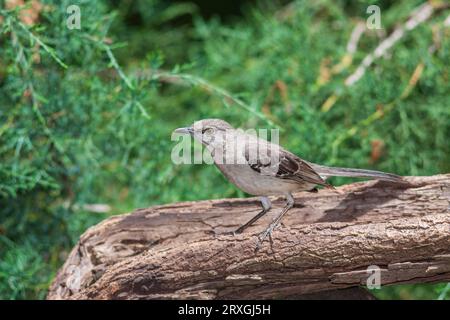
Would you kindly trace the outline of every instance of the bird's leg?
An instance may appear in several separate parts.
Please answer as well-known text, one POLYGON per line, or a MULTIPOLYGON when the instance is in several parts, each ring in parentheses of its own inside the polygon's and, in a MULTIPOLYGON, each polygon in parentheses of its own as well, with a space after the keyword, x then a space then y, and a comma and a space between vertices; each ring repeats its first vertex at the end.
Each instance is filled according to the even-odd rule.
POLYGON ((260 218, 266 214, 271 208, 271 203, 268 197, 261 197, 260 199, 262 207, 263 207, 262 211, 261 211, 247 222, 239 227, 238 229, 234 231, 234 234, 238 234, 241 233, 260 218))
POLYGON ((266 230, 259 235, 256 250, 260 250, 261 245, 267 236, 271 236, 271 235, 273 231, 278 225, 283 217, 294 205, 294 200, 293 196, 289 193, 287 193, 286 196, 287 200, 286 205, 278 215, 273 220, 266 230))

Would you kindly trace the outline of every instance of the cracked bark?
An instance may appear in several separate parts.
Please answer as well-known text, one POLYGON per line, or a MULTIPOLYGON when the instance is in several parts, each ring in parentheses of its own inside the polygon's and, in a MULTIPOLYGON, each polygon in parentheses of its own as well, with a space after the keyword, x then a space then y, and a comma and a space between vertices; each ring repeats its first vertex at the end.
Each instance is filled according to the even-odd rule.
POLYGON ((273 232, 273 244, 266 242, 258 253, 254 252, 256 235, 264 229, 284 203, 284 198, 274 199, 274 209, 240 236, 222 235, 222 233, 233 230, 246 221, 261 209, 256 198, 199 201, 180 203, 137 210, 132 213, 112 217, 89 229, 84 233, 55 278, 49 290, 48 299, 250 299, 316 297, 322 292, 364 285, 368 276, 367 267, 373 265, 381 267, 381 285, 450 281, 450 174, 427 177, 406 177, 409 184, 397 185, 376 181, 349 184, 333 190, 321 190, 317 193, 296 193, 296 205, 285 217, 280 227, 273 232))

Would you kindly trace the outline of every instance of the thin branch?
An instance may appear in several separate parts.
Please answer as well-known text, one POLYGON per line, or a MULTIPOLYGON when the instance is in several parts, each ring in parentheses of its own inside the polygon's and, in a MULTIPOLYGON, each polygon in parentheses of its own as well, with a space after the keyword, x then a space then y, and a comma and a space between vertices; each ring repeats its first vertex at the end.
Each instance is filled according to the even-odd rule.
POLYGON ((58 152, 64 155, 64 149, 58 142, 53 135, 53 134, 48 126, 45 118, 41 112, 39 108, 39 100, 38 96, 35 91, 32 79, 32 71, 30 71, 31 67, 28 62, 26 57, 24 48, 19 39, 14 29, 11 25, 11 40, 13 48, 15 48, 17 52, 16 56, 16 60, 18 64, 19 70, 21 70, 27 89, 31 99, 31 103, 32 109, 35 114, 45 133, 53 144, 58 152))
MULTIPOLYGON (((430 2, 426 2, 415 8, 411 13, 409 19, 404 23, 398 27, 374 49, 375 50, 367 55, 353 73, 345 79, 344 84, 345 87, 351 87, 361 79, 367 70, 373 63, 376 60, 386 54, 386 52, 401 40, 406 34, 414 29, 421 24, 427 21, 437 9, 445 9, 449 6, 445 4, 437 6, 430 2)), ((320 109, 324 112, 328 112, 339 99, 340 96, 337 92, 328 97, 322 105, 320 109)))
MULTIPOLYGON (((392 111, 398 102, 398 101, 406 99, 411 93, 422 75, 425 68, 425 63, 423 60, 418 63, 410 77, 408 82, 398 97, 392 101, 387 103, 381 108, 379 108, 366 118, 360 121, 349 129, 347 130, 336 138, 332 145, 332 157, 334 158, 337 156, 338 148, 345 140, 355 135, 362 128, 367 127, 371 124, 384 116, 388 113, 392 111)), ((436 33, 439 39, 442 29, 448 27, 446 22, 450 17, 450 15, 442 24, 437 27, 436 33)), ((440 43, 433 43, 428 50, 430 54, 434 54, 440 46, 440 43)), ((332 95, 331 97, 338 97, 332 95)))
POLYGON ((125 83, 129 89, 134 90, 135 88, 128 77, 125 74, 122 69, 117 62, 114 55, 113 54, 111 48, 107 45, 103 43, 101 43, 102 48, 105 50, 112 65, 116 70, 119 75, 125 83))
POLYGON ((346 53, 339 64, 335 65, 332 69, 332 74, 337 74, 341 72, 345 69, 350 66, 353 60, 353 57, 357 50, 357 47, 360 39, 366 30, 366 26, 364 22, 358 21, 353 30, 351 34, 348 42, 346 48, 346 53))
POLYGON ((58 56, 53 48, 49 46, 37 36, 32 32, 30 30, 26 25, 17 19, 14 15, 10 14, 10 10, 4 10, 0 9, 0 13, 1 15, 6 17, 9 21, 10 27, 12 27, 12 23, 16 24, 22 31, 24 31, 31 40, 37 43, 56 61, 59 65, 65 69, 69 68, 68 67, 58 56))
POLYGON ((421 24, 428 20, 432 15, 435 9, 431 3, 426 2, 415 9, 408 20, 402 25, 398 27, 384 40, 378 45, 374 51, 366 56, 357 68, 354 73, 347 77, 344 83, 347 86, 351 86, 358 82, 365 73, 367 68, 371 66, 374 61, 382 56, 399 41, 400 41, 407 32, 411 31, 421 24))
POLYGON ((158 70, 152 70, 150 74, 150 79, 155 80, 163 80, 161 81, 177 84, 185 84, 197 86, 201 87, 207 91, 223 97, 225 105, 227 106, 227 103, 231 103, 235 104, 245 110, 256 116, 271 126, 279 128, 279 126, 259 112, 247 104, 242 100, 236 97, 228 91, 220 87, 215 85, 204 79, 190 74, 175 73, 158 70))

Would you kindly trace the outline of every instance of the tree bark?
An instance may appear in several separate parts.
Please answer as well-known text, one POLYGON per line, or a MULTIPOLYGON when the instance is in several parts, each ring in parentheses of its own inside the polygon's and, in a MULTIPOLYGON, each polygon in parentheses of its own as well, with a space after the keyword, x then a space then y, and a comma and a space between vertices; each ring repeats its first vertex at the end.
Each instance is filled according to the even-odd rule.
POLYGON ((321 292, 364 285, 371 274, 367 269, 370 265, 380 267, 381 285, 446 281, 450 279, 450 174, 427 177, 407 177, 408 183, 403 185, 374 181, 349 184, 333 190, 324 189, 316 193, 301 192, 295 195, 296 205, 284 218, 281 224, 273 233, 272 242, 266 241, 259 251, 255 253, 256 237, 268 224, 285 202, 281 197, 273 199, 274 206, 270 212, 242 234, 234 236, 223 234, 235 229, 256 214, 261 209, 257 198, 214 200, 178 203, 136 210, 132 213, 112 217, 89 229, 84 233, 56 277, 49 290, 48 299, 255 299, 297 298, 302 295, 315 296, 321 292))

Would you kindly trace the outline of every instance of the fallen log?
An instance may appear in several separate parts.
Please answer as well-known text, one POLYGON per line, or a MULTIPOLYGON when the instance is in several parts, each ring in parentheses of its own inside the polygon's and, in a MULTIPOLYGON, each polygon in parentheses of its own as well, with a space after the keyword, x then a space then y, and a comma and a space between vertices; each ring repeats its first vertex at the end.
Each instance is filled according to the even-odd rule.
POLYGON ((49 288, 48 299, 264 299, 297 298, 303 295, 316 297, 320 293, 342 289, 364 285, 371 274, 367 271, 369 266, 379 266, 381 285, 409 283, 442 282, 450 280, 450 174, 427 177, 407 177, 408 184, 401 185, 378 181, 361 182, 345 185, 333 190, 322 189, 317 193, 300 192, 295 195, 296 205, 284 218, 281 225, 274 231, 272 242, 266 241, 259 251, 255 253, 256 235, 264 229, 284 203, 284 198, 273 199, 274 209, 242 234, 234 236, 225 234, 245 222, 261 209, 257 198, 212 200, 171 204, 136 210, 132 213, 111 217, 84 232, 49 288))

